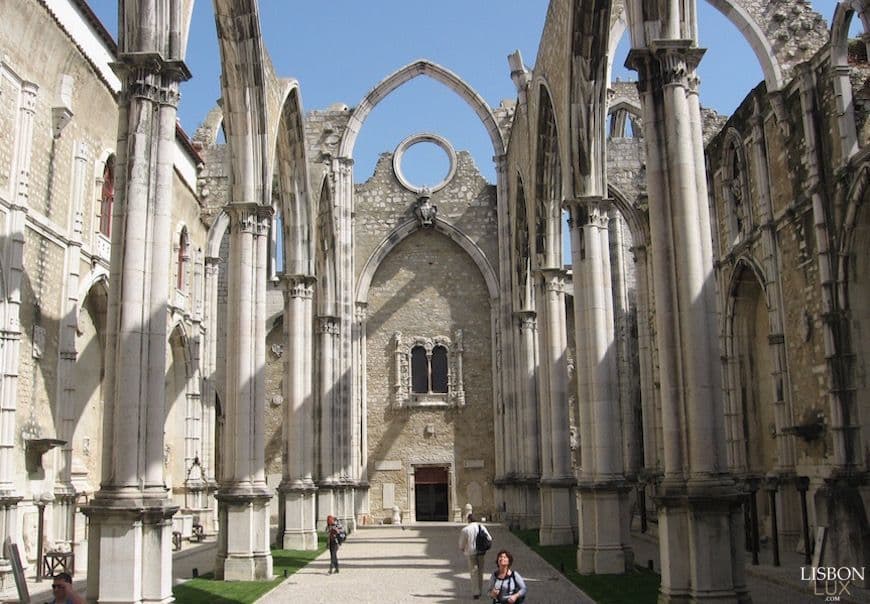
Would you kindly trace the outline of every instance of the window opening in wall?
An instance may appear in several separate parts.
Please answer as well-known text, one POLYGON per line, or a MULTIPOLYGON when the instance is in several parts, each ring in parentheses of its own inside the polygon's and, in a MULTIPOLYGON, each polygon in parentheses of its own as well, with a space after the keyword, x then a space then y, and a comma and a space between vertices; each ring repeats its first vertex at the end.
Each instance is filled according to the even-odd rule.
POLYGON ((114 199, 114 174, 115 154, 108 157, 105 163, 102 176, 100 213, 99 220, 99 225, 100 233, 107 237, 111 237, 111 216, 114 199))
POLYGON ((431 370, 431 379, 432 377, 431 391, 437 393, 448 393, 448 376, 447 351, 445 347, 441 346, 435 346, 432 353, 431 370))
POLYGON ((421 346, 417 346, 412 349, 411 354, 412 384, 412 391, 415 393, 429 393, 429 378, 428 374, 429 370, 425 349, 421 346))
POLYGON ((187 267, 190 255, 189 250, 189 239, 187 229, 183 228, 179 238, 177 264, 177 289, 184 291, 186 284, 186 277, 187 267))
POLYGON ((393 404, 399 407, 408 406, 464 406, 465 402, 463 370, 463 360, 462 330, 457 330, 453 341, 443 336, 430 337, 416 336, 408 337, 398 332, 394 334, 395 354, 394 374, 395 378, 393 404))

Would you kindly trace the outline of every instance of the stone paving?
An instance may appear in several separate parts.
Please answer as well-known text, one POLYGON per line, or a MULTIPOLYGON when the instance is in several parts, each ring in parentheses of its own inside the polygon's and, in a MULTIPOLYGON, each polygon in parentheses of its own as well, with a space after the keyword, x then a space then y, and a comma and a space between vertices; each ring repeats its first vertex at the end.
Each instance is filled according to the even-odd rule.
MULTIPOLYGON (((343 602, 391 604, 432 602, 439 603, 475 602, 472 598, 466 557, 458 551, 458 538, 462 525, 454 523, 426 523, 426 525, 361 527, 351 535, 339 551, 340 574, 328 575, 329 553, 325 552, 305 568, 290 577, 278 587, 258 600, 258 604, 301 602, 308 604, 333 604, 343 602)), ((493 536, 493 548, 486 558, 485 568, 494 568, 495 553, 502 548, 510 549, 515 559, 514 568, 525 578, 529 589, 527 603, 592 603, 592 600, 555 570, 503 526, 486 524, 493 536)), ((477 602, 491 602, 484 597, 477 602)))

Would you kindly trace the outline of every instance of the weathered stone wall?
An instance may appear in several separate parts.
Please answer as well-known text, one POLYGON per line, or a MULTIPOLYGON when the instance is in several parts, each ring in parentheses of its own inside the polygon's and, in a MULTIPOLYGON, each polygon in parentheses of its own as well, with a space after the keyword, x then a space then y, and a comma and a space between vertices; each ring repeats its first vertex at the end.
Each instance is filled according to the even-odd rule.
MULTIPOLYGON (((455 483, 449 518, 455 519, 467 502, 484 511, 494 509, 492 485, 494 472, 492 341, 491 314, 494 310, 483 274, 468 253, 444 234, 434 229, 419 229, 397 244, 376 269, 369 291, 367 321, 367 378, 368 465, 370 510, 375 520, 389 516, 383 502, 384 484, 394 485, 396 503, 406 515, 412 506, 409 479, 415 464, 452 465, 455 483), (394 334, 399 331, 407 338, 445 336, 455 343, 457 330, 463 331, 463 373, 466 407, 450 405, 440 407, 397 407, 392 399, 396 383, 394 334)), ((437 220, 446 220, 470 238, 485 253, 493 270, 497 265, 497 249, 494 188, 481 177, 467 152, 458 152, 456 177, 443 189, 433 194, 432 203, 438 207, 437 220)), ((391 154, 382 154, 371 179, 356 188, 355 255, 358 274, 376 248, 394 228, 412 218, 416 196, 400 186, 392 171, 391 154)))

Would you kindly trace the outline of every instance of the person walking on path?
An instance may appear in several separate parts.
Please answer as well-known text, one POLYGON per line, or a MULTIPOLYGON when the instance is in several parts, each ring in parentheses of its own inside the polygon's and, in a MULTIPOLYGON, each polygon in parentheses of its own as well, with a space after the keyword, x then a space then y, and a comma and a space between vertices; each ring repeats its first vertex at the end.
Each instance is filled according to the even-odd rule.
POLYGON ((501 549, 496 556, 497 569, 492 573, 489 586, 489 594, 494 604, 518 604, 524 602, 527 591, 527 587, 521 575, 512 569, 513 556, 507 549, 501 549))
POLYGON ((478 532, 482 531, 486 534, 490 542, 492 538, 487 529, 481 524, 477 522, 473 514, 469 514, 467 518, 468 524, 461 531, 459 538, 459 549, 467 557, 468 561, 471 584, 472 595, 474 599, 479 599, 481 594, 483 579, 482 571, 485 554, 485 552, 479 552, 476 544, 478 532))
POLYGON ((337 553, 342 541, 341 535, 342 531, 334 516, 328 514, 327 519, 327 528, 326 526, 328 547, 330 554, 330 565, 328 574, 339 573, 339 567, 337 553))

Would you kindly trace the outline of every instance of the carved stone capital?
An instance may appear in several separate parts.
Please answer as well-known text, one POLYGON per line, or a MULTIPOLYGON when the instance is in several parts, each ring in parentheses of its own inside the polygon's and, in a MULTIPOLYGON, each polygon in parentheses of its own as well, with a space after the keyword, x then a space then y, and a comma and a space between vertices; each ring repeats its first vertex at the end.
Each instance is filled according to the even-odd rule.
POLYGON ((543 268, 538 270, 538 273, 543 281, 545 289, 550 292, 564 293, 566 278, 566 271, 561 268, 543 268))
POLYGON ((537 317, 537 313, 531 310, 517 311, 513 314, 521 330, 528 330, 532 331, 536 329, 537 317))
POLYGON ((338 335, 340 331, 340 318, 335 316, 327 315, 322 315, 317 317, 319 333, 331 335, 338 335))
POLYGON ((299 298, 308 300, 313 298, 314 286, 316 282, 316 277, 309 275, 284 275, 285 295, 290 298, 299 298))

